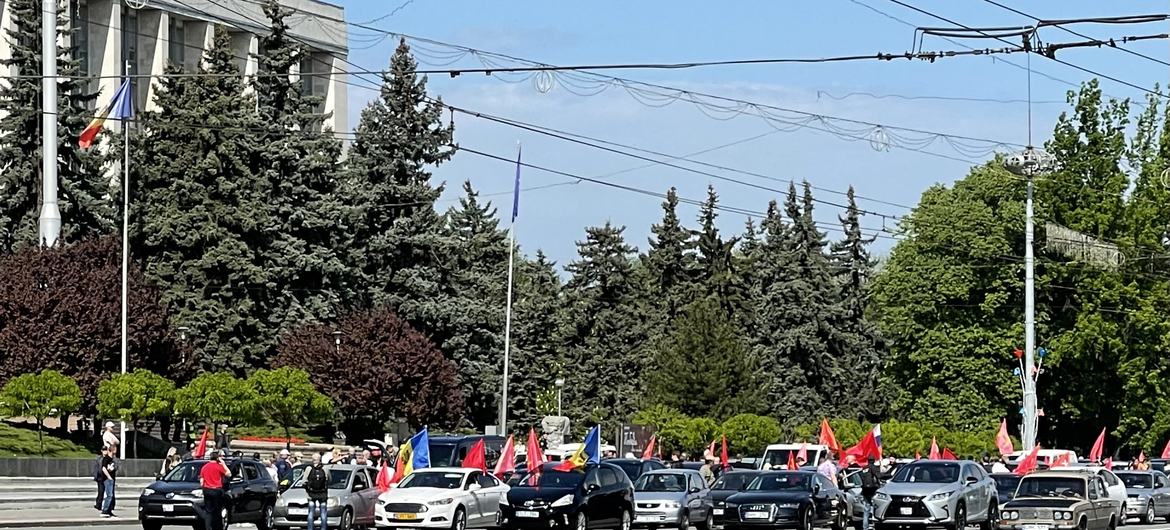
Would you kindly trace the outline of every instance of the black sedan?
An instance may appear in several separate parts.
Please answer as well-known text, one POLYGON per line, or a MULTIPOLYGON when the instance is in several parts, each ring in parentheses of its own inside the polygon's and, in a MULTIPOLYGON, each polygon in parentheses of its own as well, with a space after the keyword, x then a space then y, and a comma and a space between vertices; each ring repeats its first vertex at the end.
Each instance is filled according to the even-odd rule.
POLYGON ((830 525, 834 530, 844 530, 848 521, 846 496, 824 476, 812 471, 761 472, 743 492, 733 494, 725 500, 723 516, 715 520, 729 530, 745 530, 754 528, 811 530, 816 526, 830 525))
POLYGON ((734 494, 744 491, 754 478, 762 473, 756 470, 734 470, 722 473, 717 481, 711 486, 711 493, 715 516, 719 517, 722 513, 724 509, 724 504, 727 498, 734 494))
MULTIPOLYGON (((143 490, 139 500, 138 515, 144 530, 157 530, 166 525, 193 526, 198 529, 204 528, 203 496, 199 481, 199 474, 206 460, 193 460, 181 463, 166 475, 143 490)), ((222 516, 225 523, 253 522, 261 530, 271 530, 273 521, 273 510, 278 494, 278 486, 260 462, 250 459, 235 459, 227 462, 233 476, 225 486, 225 505, 222 516)))
POLYGON ((633 485, 624 471, 619 467, 605 462, 570 471, 560 471, 555 468, 560 464, 555 462, 544 465, 540 472, 528 474, 513 485, 506 495, 500 498, 499 526, 506 530, 529 529, 551 529, 587 530, 598 528, 630 530, 633 517, 633 485))

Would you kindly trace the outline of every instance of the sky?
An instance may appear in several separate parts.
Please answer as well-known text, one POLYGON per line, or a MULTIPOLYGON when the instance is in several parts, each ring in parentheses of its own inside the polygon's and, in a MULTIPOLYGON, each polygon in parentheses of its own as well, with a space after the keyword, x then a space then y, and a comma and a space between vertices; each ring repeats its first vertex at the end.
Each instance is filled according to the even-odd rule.
MULTIPOLYGON (((905 215, 929 186, 954 182, 991 155, 967 157, 940 140, 921 148, 942 157, 906 149, 876 149, 870 140, 849 139, 811 128, 826 125, 775 127, 757 116, 716 114, 682 100, 663 106, 616 87, 594 95, 577 95, 560 83, 543 92, 535 81, 468 73, 457 77, 429 75, 428 92, 457 107, 676 156, 705 152, 689 158, 753 175, 673 162, 740 183, 635 159, 462 114, 454 116, 456 142, 463 147, 514 160, 519 141, 526 163, 659 193, 676 186, 681 197, 702 200, 709 184, 714 185, 722 205, 739 212, 720 212, 719 227, 726 235, 739 234, 751 213, 763 212, 771 199, 782 203, 790 179, 817 187, 815 217, 834 239, 844 191, 853 185, 864 210, 863 227, 881 236, 872 245, 876 255, 889 253, 898 216, 905 215)), ((347 20, 390 31, 557 65, 681 62, 765 58, 801 58, 907 52, 915 42, 914 27, 948 25, 887 0, 693 2, 689 1, 584 2, 433 0, 333 0, 345 7, 347 20)), ((909 61, 724 66, 676 70, 632 70, 605 72, 619 77, 816 114, 1018 144, 1028 143, 1027 55, 952 57, 935 62, 909 61)), ((574 259, 586 227, 608 223, 626 227, 626 241, 644 251, 651 225, 662 218, 661 199, 586 182, 522 191, 515 229, 517 241, 529 256, 539 248, 562 266, 574 259)), ((515 165, 463 152, 434 170, 434 180, 447 186, 439 208, 455 206, 464 181, 469 181, 509 219, 515 165)), ((1066 92, 1094 76, 1036 55, 1031 57, 1033 144, 1042 145, 1066 105, 1066 92)), ((1165 86, 1170 67, 1107 47, 1061 50, 1059 59, 1143 87, 1165 86)), ((1003 4, 1045 19, 1166 13, 1166 1, 1097 2, 1078 0, 1055 2, 1000 0, 1003 4)), ((982 1, 912 0, 905 2, 969 26, 1022 26, 1035 21, 982 1)), ((397 41, 351 25, 349 60, 367 70, 385 69, 397 41)), ((1095 38, 1166 33, 1170 21, 1138 26, 1084 25, 1074 29, 1095 38)), ((450 50, 437 45, 416 46, 421 68, 483 67, 473 55, 444 66, 450 50)), ((349 87, 350 126, 357 126, 361 109, 378 94, 367 87, 349 87)), ((526 167, 521 176, 524 189, 575 180, 526 167)), ((1128 44, 1126 48, 1170 62, 1170 42, 1158 40, 1128 44)), ((1145 102, 1145 92, 1102 78, 1106 95, 1145 102)), ((1056 28, 1045 28, 1039 34, 1046 43, 1083 40, 1056 28)), ((922 48, 927 51, 963 49, 938 37, 925 37, 922 48)), ((698 207, 683 205, 678 213, 695 228, 698 207)), ((1003 47, 998 41, 963 41, 974 48, 1003 47)), ((355 84, 369 86, 368 80, 350 79, 355 84)))

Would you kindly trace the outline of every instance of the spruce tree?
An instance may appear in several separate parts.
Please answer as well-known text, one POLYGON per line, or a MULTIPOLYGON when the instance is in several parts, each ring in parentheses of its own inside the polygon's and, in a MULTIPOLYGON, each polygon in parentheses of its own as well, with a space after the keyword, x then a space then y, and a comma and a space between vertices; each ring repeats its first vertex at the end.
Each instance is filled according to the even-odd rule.
MULTIPOLYGON (((11 56, 0 61, 0 65, 23 77, 10 77, 0 84, 0 107, 5 111, 0 120, 0 214, 0 253, 8 253, 29 246, 40 246, 38 220, 41 207, 42 80, 38 77, 41 72, 41 3, 36 0, 10 0, 5 7, 12 17, 12 26, 5 37, 10 44, 11 56)), ((110 156, 97 147, 82 151, 77 140, 94 113, 87 107, 98 98, 98 94, 89 90, 89 80, 80 77, 80 63, 74 48, 59 48, 58 65, 58 202, 62 220, 60 242, 69 243, 112 232, 115 226, 115 195, 120 196, 111 186, 108 173, 110 156)), ((67 17, 61 15, 58 19, 58 38, 62 38, 67 28, 67 17)))
POLYGON ((514 289, 511 359, 509 383, 509 413, 515 426, 539 426, 542 415, 539 410, 537 399, 542 393, 555 392, 555 379, 567 372, 560 343, 564 340, 565 319, 564 296, 560 279, 555 269, 555 263, 550 261, 542 251, 538 250, 534 260, 518 260, 514 289))
POLYGON ((267 291, 270 316, 284 329, 305 321, 328 321, 336 316, 338 307, 360 283, 349 275, 349 266, 344 260, 347 229, 339 193, 341 142, 327 129, 318 133, 326 116, 315 112, 322 98, 303 93, 302 83, 290 75, 308 54, 304 46, 289 36, 286 18, 291 12, 272 0, 262 6, 270 22, 270 33, 259 37, 258 73, 251 82, 258 101, 257 107, 263 128, 260 132, 256 171, 271 191, 267 232, 272 240, 262 248, 275 289, 267 291))
MULTIPOLYGON (((255 173, 253 162, 258 155, 255 132, 263 127, 255 112, 255 100, 244 93, 245 86, 231 50, 231 39, 225 27, 217 27, 212 44, 194 76, 166 75, 157 80, 156 110, 140 114, 145 132, 134 137, 131 183, 132 251, 134 258, 143 261, 148 278, 163 289, 163 300, 173 308, 172 325, 186 327, 202 355, 203 369, 242 372, 265 363, 273 348, 278 330, 267 310, 268 290, 275 288, 264 247, 270 243, 271 194, 267 179, 255 173)), ((172 66, 167 74, 180 73, 172 66)))
POLYGON ((654 305, 657 315, 662 317, 662 325, 666 326, 681 313, 681 308, 689 303, 694 294, 695 257, 693 251, 694 245, 691 232, 682 225, 677 214, 678 198, 676 189, 672 187, 667 193, 666 200, 661 204, 664 214, 661 222, 651 226, 652 237, 648 239, 649 249, 642 260, 649 281, 647 298, 654 305))
POLYGON ((645 349, 644 304, 638 297, 632 261, 635 249, 627 244, 623 237, 624 227, 616 227, 607 222, 603 227, 587 227, 585 241, 577 242, 579 258, 565 268, 572 276, 566 286, 569 305, 565 371, 566 377, 565 402, 568 415, 582 421, 602 421, 610 433, 616 424, 633 414, 640 393, 643 371, 647 362, 645 349))
POLYGON ((701 226, 697 240, 697 277, 706 295, 716 301, 727 317, 738 323, 746 321, 750 313, 747 288, 737 270, 739 263, 734 255, 734 251, 738 238, 723 239, 716 226, 718 198, 713 186, 709 186, 706 200, 701 208, 699 219, 701 226))

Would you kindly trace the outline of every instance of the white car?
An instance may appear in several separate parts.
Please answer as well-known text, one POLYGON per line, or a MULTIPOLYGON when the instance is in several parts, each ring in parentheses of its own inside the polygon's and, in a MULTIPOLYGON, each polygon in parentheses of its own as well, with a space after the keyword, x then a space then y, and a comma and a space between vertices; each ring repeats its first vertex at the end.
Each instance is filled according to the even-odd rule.
POLYGON ((1120 524, 1124 524, 1128 517, 1127 512, 1127 505, 1128 497, 1125 485, 1116 474, 1104 467, 1098 466, 1079 466, 1076 465, 1068 467, 1062 467, 1058 469, 1062 471, 1081 472, 1100 475, 1105 483, 1108 499, 1120 501, 1120 507, 1117 520, 1120 524))
POLYGON ((496 526, 500 498, 508 493, 509 487, 492 476, 474 468, 428 468, 415 471, 406 477, 395 487, 379 496, 375 509, 375 526, 379 529, 398 527, 449 528, 453 530, 496 526))

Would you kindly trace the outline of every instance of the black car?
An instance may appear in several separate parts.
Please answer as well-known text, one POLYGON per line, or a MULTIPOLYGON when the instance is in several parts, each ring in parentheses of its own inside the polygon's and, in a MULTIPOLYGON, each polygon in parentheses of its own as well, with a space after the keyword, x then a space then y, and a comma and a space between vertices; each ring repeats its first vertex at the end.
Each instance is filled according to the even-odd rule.
POLYGON ((502 451, 505 441, 504 437, 492 435, 471 435, 467 436, 429 436, 430 466, 435 467, 460 467, 469 450, 481 439, 485 441, 485 455, 489 469, 495 465, 502 451))
POLYGON ((665 466, 662 462, 655 459, 650 459, 646 460, 627 458, 605 459, 603 462, 615 465, 623 469, 632 482, 636 482, 639 477, 645 472, 665 468, 665 466))
POLYGON ((835 530, 844 530, 848 521, 848 506, 845 495, 824 476, 812 471, 778 471, 762 473, 753 480, 744 491, 729 496, 724 502, 723 515, 715 520, 727 530, 743 530, 754 528, 812 530, 816 526, 830 526, 835 530))
POLYGON ((506 496, 500 497, 499 526, 507 530, 552 528, 582 530, 598 528, 630 530, 634 512, 632 483, 621 467, 605 462, 570 471, 560 471, 556 469, 559 463, 545 463, 539 473, 530 474, 511 487, 506 496))
MULTIPOLYGON (((192 460, 181 463, 159 480, 152 483, 140 495, 138 511, 143 530, 156 530, 165 525, 193 526, 197 529, 203 529, 203 497, 199 479, 200 471, 208 460, 192 460)), ((278 494, 278 486, 261 463, 252 459, 234 459, 226 461, 232 475, 225 485, 225 507, 222 515, 224 523, 254 522, 260 530, 272 530, 273 510, 278 494)))
POLYGON ((998 504, 1002 506, 1013 499, 1022 477, 1013 473, 997 473, 989 475, 995 482, 998 499, 998 504))
POLYGON ((716 517, 722 515, 725 500, 732 495, 744 491, 754 478, 761 474, 761 471, 755 470, 733 470, 721 474, 712 486, 711 491, 712 500, 716 517))

